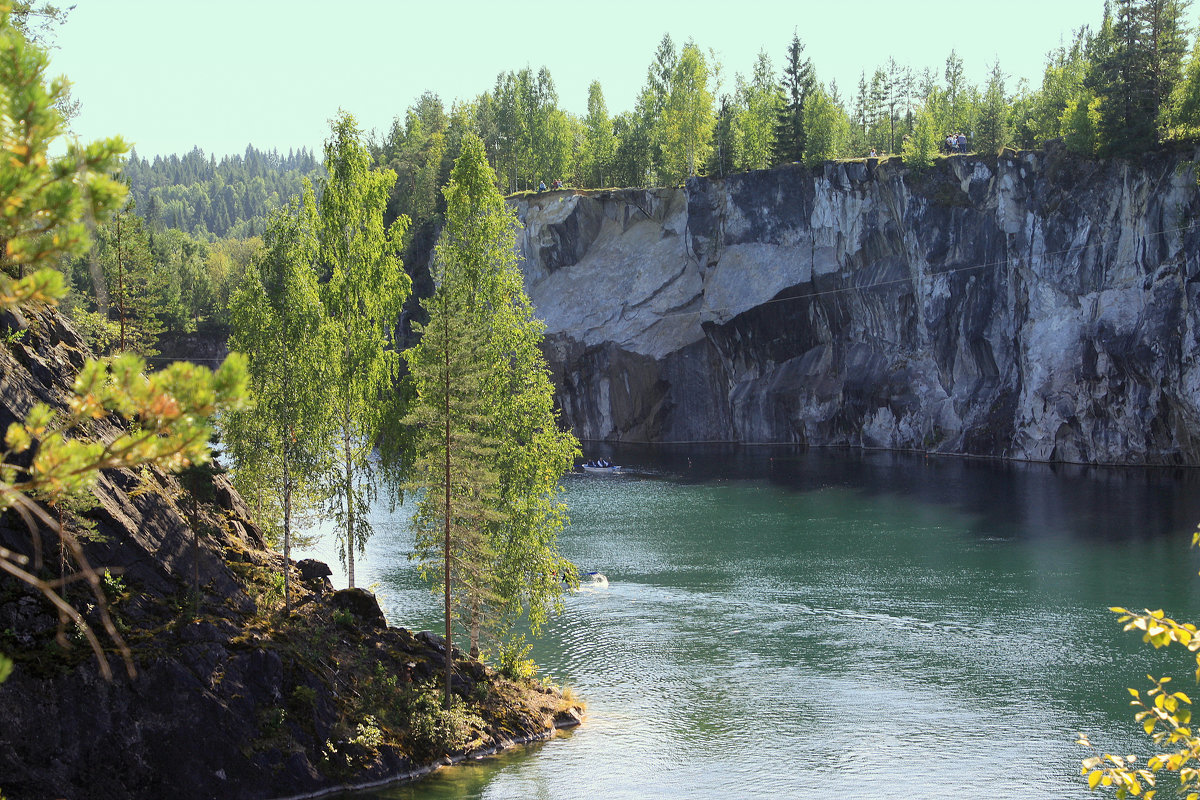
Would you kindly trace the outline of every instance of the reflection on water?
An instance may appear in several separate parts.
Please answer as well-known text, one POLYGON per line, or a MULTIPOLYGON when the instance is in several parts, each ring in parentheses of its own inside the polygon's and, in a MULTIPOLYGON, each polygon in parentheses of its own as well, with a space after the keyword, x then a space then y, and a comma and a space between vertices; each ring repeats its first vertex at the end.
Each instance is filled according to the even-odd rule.
MULTIPOLYGON (((1027 797, 1084 796, 1073 733, 1085 729, 1112 751, 1137 751, 1124 688, 1149 671, 1188 675, 1187 656, 1147 652, 1114 624, 1107 605, 1163 607, 1190 619, 1200 615, 1200 580, 1187 546, 1200 511, 1196 474, 1185 471, 1103 470, 831 451, 624 448, 587 452, 627 466, 626 476, 572 476, 565 480, 573 524, 562 536, 563 550, 583 569, 604 572, 610 585, 581 590, 537 644, 534 655, 555 680, 574 686, 589 702, 589 719, 578 731, 532 750, 441 772, 429 780, 368 795, 381 798, 674 797, 1027 797)), ((390 621, 412 627, 437 627, 437 604, 406 557, 411 545, 400 514, 381 512, 361 573, 365 583, 379 582, 390 621)))

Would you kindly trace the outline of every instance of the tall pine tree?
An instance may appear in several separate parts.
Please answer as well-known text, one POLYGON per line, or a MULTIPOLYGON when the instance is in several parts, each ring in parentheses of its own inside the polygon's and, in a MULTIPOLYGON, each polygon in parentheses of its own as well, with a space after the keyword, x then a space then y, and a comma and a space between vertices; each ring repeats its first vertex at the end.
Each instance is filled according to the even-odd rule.
POLYGON ((774 140, 774 156, 776 163, 788 163, 802 160, 807 142, 804 124, 804 106, 816 83, 811 59, 804 57, 804 46, 796 32, 794 31, 782 72, 783 102, 777 113, 774 140))
POLYGON ((468 134, 446 190, 447 222, 434 254, 435 296, 426 306, 431 316, 421 343, 406 353, 417 397, 408 421, 417 425, 418 468, 414 483, 424 490, 418 511, 426 535, 441 531, 441 553, 424 546, 420 557, 428 573, 441 570, 449 638, 455 616, 466 625, 473 653, 489 624, 501 632, 521 612, 537 627, 558 604, 565 579, 574 580, 575 568, 558 553, 556 537, 566 518, 557 481, 572 465, 579 448, 573 436, 561 430, 553 407, 553 387, 539 346, 543 331, 524 292, 515 249, 517 220, 498 192, 480 140, 468 134))

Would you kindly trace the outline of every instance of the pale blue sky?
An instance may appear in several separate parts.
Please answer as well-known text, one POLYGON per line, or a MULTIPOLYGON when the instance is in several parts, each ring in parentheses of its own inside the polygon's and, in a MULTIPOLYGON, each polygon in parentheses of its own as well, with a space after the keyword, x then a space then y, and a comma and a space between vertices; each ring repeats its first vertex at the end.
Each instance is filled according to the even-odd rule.
POLYGON ((585 114, 588 83, 601 81, 610 113, 630 109, 662 33, 717 50, 730 84, 734 72, 749 73, 758 50, 766 48, 778 68, 796 26, 822 81, 836 80, 845 98, 853 94, 861 70, 871 72, 890 55, 914 68, 941 67, 952 47, 964 58, 969 79, 982 84, 989 64, 998 57, 1005 73, 1039 83, 1046 53, 1081 25, 1098 26, 1103 0, 1007 0, 1003 3, 860 0, 856 2, 729 0, 720 3, 611 0, 604 2, 384 2, 377 0, 203 0, 73 0, 78 5, 59 35, 51 71, 70 77, 83 110, 73 127, 84 140, 121 133, 145 156, 186 151, 197 145, 214 154, 241 153, 249 142, 261 149, 319 148, 328 131, 327 121, 342 107, 356 115, 364 128, 385 131, 424 89, 436 91, 447 104, 491 88, 499 71, 546 65, 551 70, 563 108, 585 114))

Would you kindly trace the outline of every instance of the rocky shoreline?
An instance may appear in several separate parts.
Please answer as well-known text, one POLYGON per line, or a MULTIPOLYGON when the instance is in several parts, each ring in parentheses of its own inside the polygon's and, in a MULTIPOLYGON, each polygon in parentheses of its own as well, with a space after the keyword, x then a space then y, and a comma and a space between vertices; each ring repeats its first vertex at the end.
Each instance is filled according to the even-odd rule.
POLYGON ((417 780, 433 773, 445 767, 453 766, 473 760, 480 760, 497 755, 515 747, 532 744, 553 738, 557 731, 573 728, 582 724, 582 720, 572 718, 561 721, 555 720, 553 728, 541 733, 530 734, 501 742, 495 745, 452 756, 446 756, 435 762, 404 773, 396 774, 364 782, 349 783, 338 786, 334 786, 308 793, 273 799, 271 800, 316 800, 345 793, 366 791, 388 787, 417 780))
MULTIPOLYGON (((190 494, 174 476, 154 470, 138 473, 106 471, 94 489, 94 503, 64 511, 66 528, 76 532, 92 565, 111 568, 104 582, 107 605, 131 651, 136 674, 129 677, 116 650, 107 650, 115 679, 105 682, 95 658, 75 631, 63 631, 70 647, 58 644, 59 620, 45 599, 12 578, 0 578, 0 649, 16 663, 12 674, 0 687, 0 788, 7 800, 148 800, 155 798, 245 800, 323 795, 425 775, 448 759, 459 760, 550 735, 557 728, 580 724, 584 705, 568 693, 536 682, 515 682, 455 649, 454 712, 443 714, 436 682, 444 662, 445 644, 437 635, 389 626, 374 597, 363 590, 332 591, 326 566, 314 561, 292 564, 293 612, 281 609, 282 557, 268 548, 246 505, 224 474, 215 474, 206 490, 190 494)), ((59 405, 87 351, 69 324, 52 311, 0 316, 0 332, 24 331, 0 350, 0 430, 25 415, 36 401, 59 405)), ((32 555, 34 539, 15 514, 0 516, 0 546, 32 555)), ((58 543, 49 532, 38 532, 45 577, 58 577, 58 543)), ((80 605, 91 623, 97 610, 80 605)), ((110 435, 103 420, 93 433, 110 435)), ((79 589, 70 595, 82 605, 84 593, 79 589)))

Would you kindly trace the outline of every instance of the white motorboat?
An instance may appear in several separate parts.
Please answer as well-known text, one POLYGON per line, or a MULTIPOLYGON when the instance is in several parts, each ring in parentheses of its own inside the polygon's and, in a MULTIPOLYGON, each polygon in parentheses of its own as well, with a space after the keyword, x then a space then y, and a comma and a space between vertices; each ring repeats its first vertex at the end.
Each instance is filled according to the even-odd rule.
POLYGON ((594 474, 613 474, 619 472, 622 467, 607 462, 599 461, 593 461, 580 465, 584 472, 594 474))

